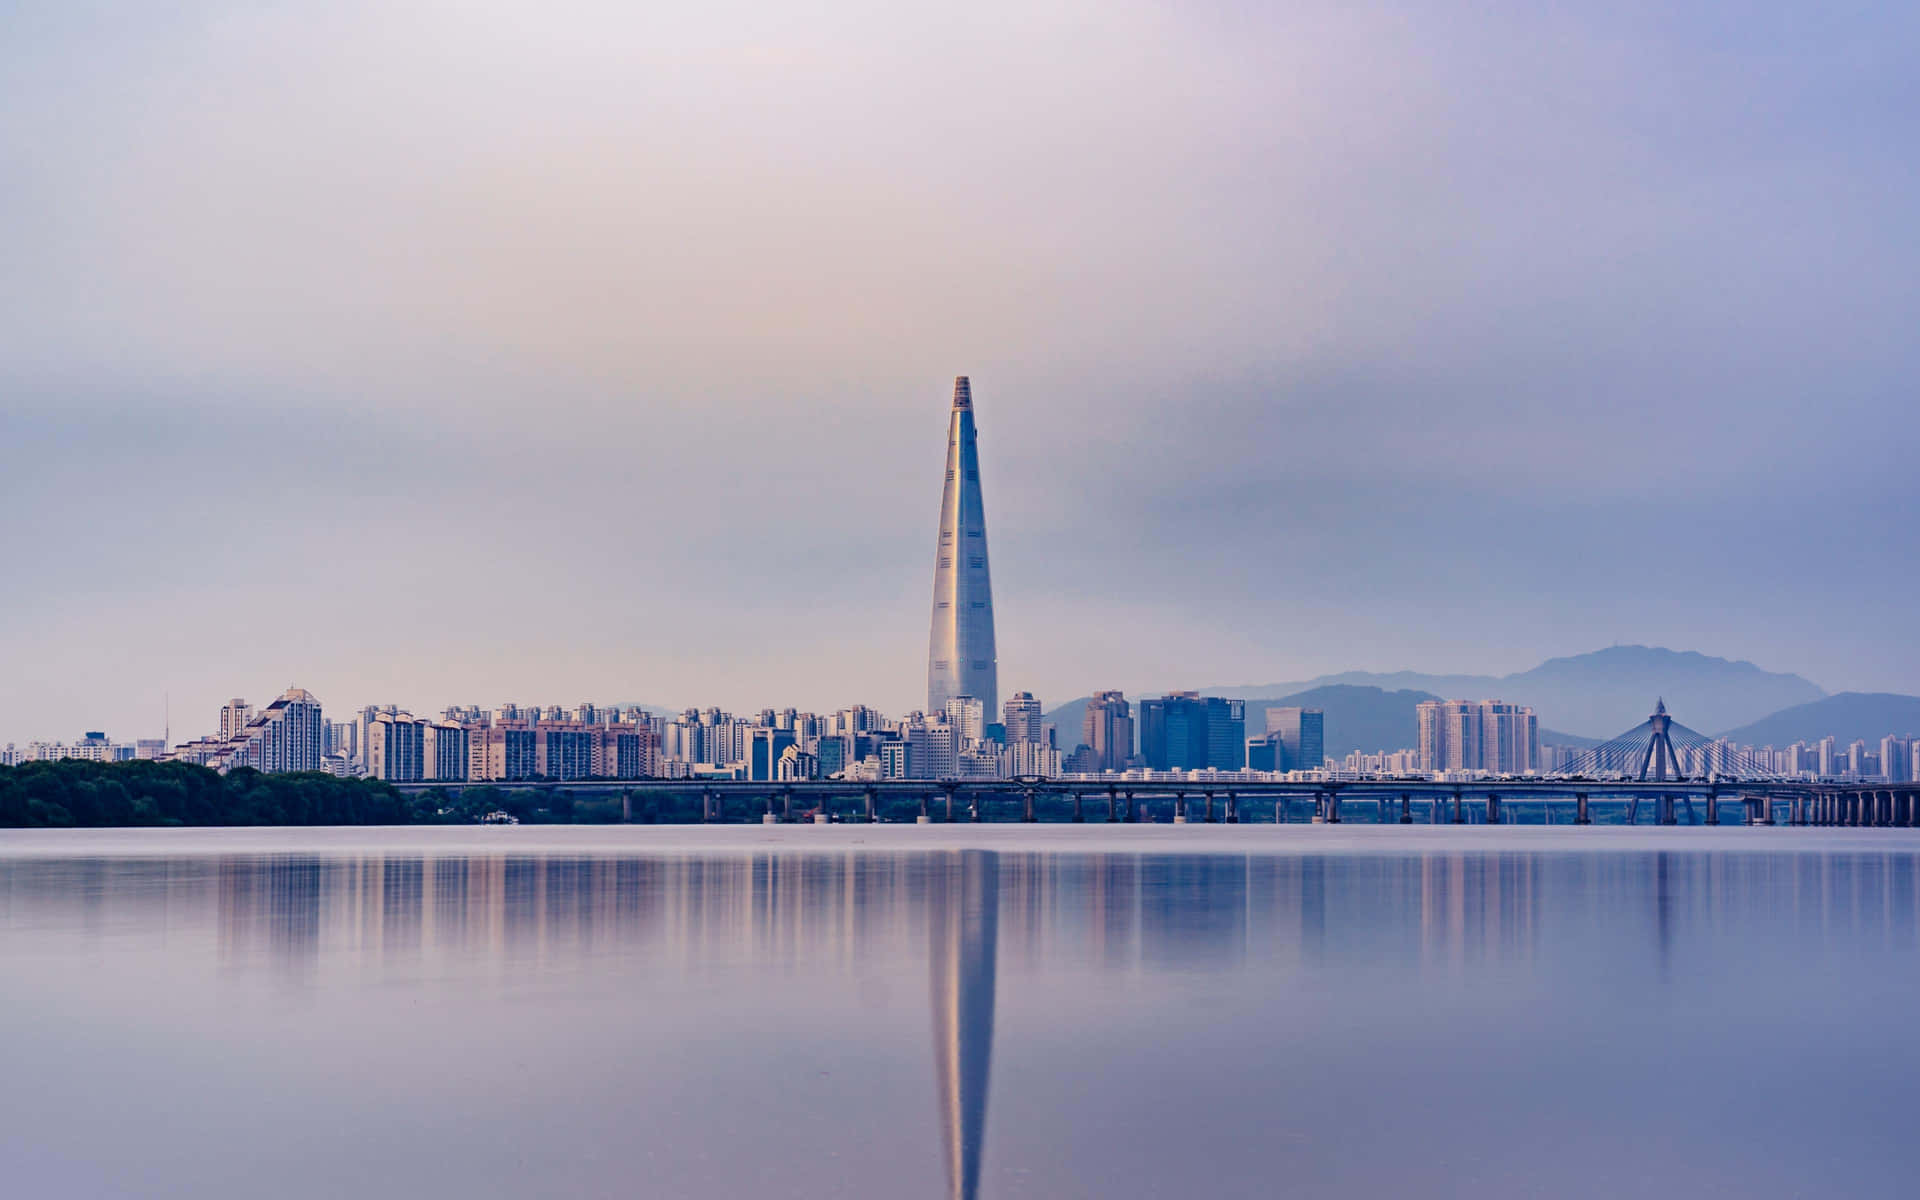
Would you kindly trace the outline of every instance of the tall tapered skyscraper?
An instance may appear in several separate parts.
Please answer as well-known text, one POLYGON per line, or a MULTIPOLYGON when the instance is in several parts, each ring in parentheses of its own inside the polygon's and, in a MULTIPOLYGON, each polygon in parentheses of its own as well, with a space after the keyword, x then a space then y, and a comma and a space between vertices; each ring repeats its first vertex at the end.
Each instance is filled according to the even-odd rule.
POLYGON ((949 422, 946 468, 936 558, 928 672, 928 713, 939 712, 956 696, 969 696, 981 702, 986 713, 998 713, 995 632, 976 429, 968 376, 956 378, 949 422))

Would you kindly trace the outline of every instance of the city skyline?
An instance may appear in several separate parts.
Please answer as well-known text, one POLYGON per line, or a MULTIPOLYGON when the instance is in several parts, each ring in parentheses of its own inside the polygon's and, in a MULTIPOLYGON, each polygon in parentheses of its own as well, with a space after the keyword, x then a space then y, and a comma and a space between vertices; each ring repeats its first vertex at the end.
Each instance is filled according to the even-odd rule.
POLYGON ((1103 14, 1097 39, 1070 5, 982 6, 948 17, 828 3, 818 14, 571 11, 571 21, 483 3, 447 22, 402 5, 350 10, 295 1, 266 12, 217 3, 150 11, 107 27, 64 5, 30 5, 0 48, 0 150, 19 178, 0 205, 20 248, 0 282, 1 495, 17 538, 0 595, 0 729, 50 739, 90 728, 157 734, 167 694, 181 712, 287 687, 415 705, 531 695, 753 707, 772 695, 817 710, 859 700, 900 712, 919 702, 924 642, 929 390, 962 369, 992 398, 996 644, 1010 683, 1050 697, 1297 679, 1350 669, 1502 672, 1620 641, 1690 648, 1800 674, 1831 690, 1920 691, 1911 606, 1920 557, 1897 550, 1916 524, 1913 299, 1910 60, 1920 16, 1889 5, 1810 17, 1791 4, 1696 13, 1597 5, 1464 18, 1437 5, 1134 8, 1103 14))

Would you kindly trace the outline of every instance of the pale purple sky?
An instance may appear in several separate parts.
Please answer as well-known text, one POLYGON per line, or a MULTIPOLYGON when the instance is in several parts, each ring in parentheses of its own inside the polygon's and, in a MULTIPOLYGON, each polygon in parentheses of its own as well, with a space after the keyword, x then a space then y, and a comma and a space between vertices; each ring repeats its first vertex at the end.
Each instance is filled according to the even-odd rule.
POLYGON ((1920 689, 1915 398, 1920 308, 1920 14, 1898 4, 1135 4, 103 3, 0 1, 0 489, 10 542, 0 582, 0 739, 154 736, 170 691, 176 736, 208 728, 222 698, 307 686, 328 705, 604 701, 904 709, 920 703, 946 401, 955 373, 975 379, 1005 692, 1278 681, 1349 668, 1502 672, 1624 640, 1744 658, 1836 688, 1920 689))

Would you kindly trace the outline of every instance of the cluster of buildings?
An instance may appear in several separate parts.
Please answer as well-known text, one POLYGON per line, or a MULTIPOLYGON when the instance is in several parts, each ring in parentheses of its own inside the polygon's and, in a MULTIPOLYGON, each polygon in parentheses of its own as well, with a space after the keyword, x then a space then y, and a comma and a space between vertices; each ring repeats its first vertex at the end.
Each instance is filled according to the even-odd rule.
POLYGON ((1068 774, 1098 774, 1108 772, 1255 772, 1261 774, 1321 771, 1328 766, 1324 753, 1324 712, 1295 706, 1267 708, 1264 734, 1246 737, 1245 701, 1201 696, 1195 692, 1177 692, 1140 701, 1137 723, 1124 693, 1102 690, 1089 700, 1083 721, 1082 741, 1063 762, 1068 774))
MULTIPOLYGON (((1737 747, 1737 751, 1759 767, 1788 777, 1900 783, 1920 780, 1920 739, 1888 734, 1875 745, 1859 738, 1842 747, 1832 735, 1817 742, 1797 742, 1787 747, 1737 747)), ((1732 746, 1723 740, 1715 746, 1732 746)))
POLYGON ((1427 701, 1417 705, 1415 760, 1418 773, 1460 773, 1498 775, 1527 775, 1540 773, 1543 768, 1537 716, 1532 708, 1489 699, 1476 701, 1456 700, 1427 701))

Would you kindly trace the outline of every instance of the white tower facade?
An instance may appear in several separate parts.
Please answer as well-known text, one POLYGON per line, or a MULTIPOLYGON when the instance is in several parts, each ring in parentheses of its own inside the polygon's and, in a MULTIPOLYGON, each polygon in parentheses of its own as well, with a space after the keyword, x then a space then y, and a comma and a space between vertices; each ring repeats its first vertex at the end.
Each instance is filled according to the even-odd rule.
POLYGON ((946 467, 936 558, 928 672, 928 713, 944 712, 952 699, 965 695, 979 702, 987 713, 998 712, 997 663, 989 565, 976 429, 969 378, 956 378, 950 413, 946 467))

